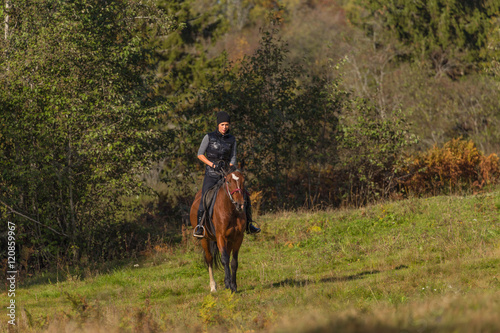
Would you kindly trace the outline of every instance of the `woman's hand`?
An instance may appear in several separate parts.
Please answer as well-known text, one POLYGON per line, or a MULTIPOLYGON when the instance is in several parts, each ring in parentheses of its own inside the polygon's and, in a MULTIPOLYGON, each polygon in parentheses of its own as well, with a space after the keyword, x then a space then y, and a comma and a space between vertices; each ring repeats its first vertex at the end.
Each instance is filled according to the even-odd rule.
POLYGON ((223 164, 223 162, 221 161, 216 164, 214 162, 213 167, 213 169, 218 172, 221 171, 223 164))

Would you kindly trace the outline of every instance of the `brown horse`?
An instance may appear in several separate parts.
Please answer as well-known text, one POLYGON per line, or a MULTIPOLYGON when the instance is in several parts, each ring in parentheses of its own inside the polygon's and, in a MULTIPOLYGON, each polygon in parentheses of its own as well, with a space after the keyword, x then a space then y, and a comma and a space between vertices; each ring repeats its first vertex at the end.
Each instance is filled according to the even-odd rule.
MULTIPOLYGON (((218 191, 212 219, 215 231, 214 235, 209 227, 205 227, 205 237, 200 240, 204 251, 204 257, 208 267, 211 293, 216 291, 216 284, 213 275, 213 268, 219 266, 220 261, 224 268, 225 275, 224 279, 225 287, 233 292, 237 291, 236 275, 238 264, 238 253, 244 237, 244 233, 246 225, 244 177, 241 171, 237 170, 234 171, 230 170, 227 172, 223 172, 224 183, 218 191), (230 257, 232 253, 231 268, 229 265, 230 257)), ((191 207, 190 216, 191 223, 194 229, 197 224, 197 212, 201 198, 201 189, 196 195, 195 199, 191 207)))

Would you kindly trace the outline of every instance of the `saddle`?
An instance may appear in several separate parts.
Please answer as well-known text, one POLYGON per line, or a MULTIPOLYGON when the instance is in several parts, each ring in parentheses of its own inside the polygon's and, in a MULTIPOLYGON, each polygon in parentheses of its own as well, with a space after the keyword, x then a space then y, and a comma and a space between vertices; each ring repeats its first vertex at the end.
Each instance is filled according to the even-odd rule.
MULTIPOLYGON (((204 214, 202 218, 202 224, 215 236, 215 228, 212 220, 214 209, 215 204, 219 190, 225 183, 225 178, 221 176, 221 178, 214 186, 207 190, 202 200, 204 207, 204 214)), ((228 174, 238 169, 234 166, 231 166, 228 170, 223 172, 222 175, 228 174)))
POLYGON ((215 234, 215 230, 212 219, 215 203, 217 198, 217 194, 220 188, 223 186, 225 179, 221 178, 214 186, 207 190, 203 198, 202 197, 204 208, 204 214, 202 218, 203 223, 214 236, 215 234))

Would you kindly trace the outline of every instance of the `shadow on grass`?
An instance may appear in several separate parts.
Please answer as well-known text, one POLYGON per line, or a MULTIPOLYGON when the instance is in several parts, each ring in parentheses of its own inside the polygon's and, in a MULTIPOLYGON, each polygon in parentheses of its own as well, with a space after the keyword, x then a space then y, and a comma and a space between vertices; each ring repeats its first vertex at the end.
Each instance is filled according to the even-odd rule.
POLYGON ((286 279, 279 282, 276 282, 271 285, 273 287, 296 286, 300 287, 305 286, 309 284, 322 283, 331 283, 349 281, 361 279, 368 275, 377 274, 381 272, 377 270, 373 270, 371 271, 367 271, 347 276, 331 277, 323 278, 317 281, 313 280, 306 279, 302 280, 290 279, 286 279))
MULTIPOLYGON (((266 289, 291 286, 294 287, 304 287, 308 285, 320 283, 333 283, 351 281, 365 278, 367 276, 382 273, 378 270, 370 270, 346 276, 330 277, 323 278, 318 280, 310 279, 301 279, 303 280, 295 279, 285 279, 281 281, 273 283, 263 288, 266 289)), ((393 270, 399 270, 409 268, 405 265, 401 265, 394 268, 393 270)), ((244 290, 251 290, 256 289, 253 287, 249 287, 244 290)))

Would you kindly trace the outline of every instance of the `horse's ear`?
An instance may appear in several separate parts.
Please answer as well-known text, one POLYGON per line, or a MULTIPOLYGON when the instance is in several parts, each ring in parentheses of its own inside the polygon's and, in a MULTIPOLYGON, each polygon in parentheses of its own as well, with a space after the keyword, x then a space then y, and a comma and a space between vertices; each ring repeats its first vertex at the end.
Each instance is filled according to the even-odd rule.
POLYGON ((245 165, 245 159, 241 159, 243 160, 240 162, 239 161, 239 165, 238 169, 242 170, 243 172, 245 165))

